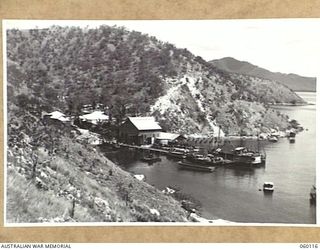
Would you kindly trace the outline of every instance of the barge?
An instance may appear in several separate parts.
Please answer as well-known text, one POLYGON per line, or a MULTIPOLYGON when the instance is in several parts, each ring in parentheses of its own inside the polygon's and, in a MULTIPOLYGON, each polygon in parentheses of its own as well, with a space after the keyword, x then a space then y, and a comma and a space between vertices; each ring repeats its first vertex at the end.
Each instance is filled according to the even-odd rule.
POLYGON ((206 172, 213 172, 215 169, 215 167, 206 166, 197 164, 187 161, 179 161, 178 163, 180 168, 185 169, 197 171, 206 172))

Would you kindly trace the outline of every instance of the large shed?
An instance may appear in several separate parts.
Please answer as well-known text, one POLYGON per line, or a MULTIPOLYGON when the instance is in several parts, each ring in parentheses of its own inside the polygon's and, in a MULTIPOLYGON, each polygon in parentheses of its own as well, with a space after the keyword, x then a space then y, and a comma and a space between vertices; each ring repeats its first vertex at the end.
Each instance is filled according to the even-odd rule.
POLYGON ((122 142, 129 144, 141 145, 144 144, 153 144, 156 137, 158 137, 160 132, 162 131, 162 129, 158 123, 156 121, 154 117, 128 117, 125 122, 120 125, 119 130, 119 140, 122 142))

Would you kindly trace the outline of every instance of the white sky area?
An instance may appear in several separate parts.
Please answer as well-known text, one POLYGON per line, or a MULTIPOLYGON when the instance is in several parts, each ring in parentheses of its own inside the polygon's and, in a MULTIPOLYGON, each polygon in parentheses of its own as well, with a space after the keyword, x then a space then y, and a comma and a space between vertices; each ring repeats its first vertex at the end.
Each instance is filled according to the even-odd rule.
POLYGON ((83 20, 79 21, 55 20, 5 20, 4 25, 5 29, 16 28, 23 29, 48 27, 52 25, 66 26, 95 27, 103 24, 110 25, 124 26, 129 30, 134 30, 154 36, 160 40, 174 44, 179 48, 186 48, 196 55, 200 56, 206 60, 218 59, 224 57, 233 57, 242 61, 246 61, 274 72, 293 73, 305 76, 319 76, 320 46, 320 19, 247 19, 245 20, 160 20, 100 21, 83 20))

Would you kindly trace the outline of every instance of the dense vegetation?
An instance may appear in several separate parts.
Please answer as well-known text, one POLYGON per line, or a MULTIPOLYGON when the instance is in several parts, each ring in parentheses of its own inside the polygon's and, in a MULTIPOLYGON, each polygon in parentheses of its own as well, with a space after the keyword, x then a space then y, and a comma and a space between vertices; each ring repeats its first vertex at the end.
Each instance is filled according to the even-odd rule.
POLYGON ((253 134, 273 128, 284 129, 289 125, 288 118, 269 108, 269 102, 276 103, 288 102, 299 103, 304 102, 290 90, 279 83, 252 77, 237 77, 218 70, 201 58, 193 55, 187 49, 178 49, 173 45, 137 32, 130 32, 122 28, 103 26, 96 29, 82 29, 74 27, 59 27, 55 26, 47 29, 37 30, 7 30, 7 84, 8 116, 8 156, 7 219, 11 222, 66 221, 185 221, 187 216, 180 203, 145 183, 137 181, 130 174, 123 171, 96 151, 77 140, 76 131, 72 126, 60 123, 49 123, 42 119, 43 113, 58 110, 68 114, 79 115, 82 105, 101 103, 105 105, 118 124, 128 115, 155 115, 163 127, 169 130, 184 133, 213 133, 219 125, 226 134, 253 134), (160 214, 152 213, 153 209, 157 210, 160 214))
MULTIPOLYGON (((179 108, 186 109, 190 123, 184 123, 185 117, 178 116, 174 119, 168 119, 172 115, 170 109, 157 118, 169 121, 176 120, 178 125, 170 128, 186 133, 193 132, 212 132, 213 128, 206 125, 211 123, 221 126, 226 133, 240 133, 235 127, 246 126, 230 107, 240 102, 242 106, 255 108, 254 101, 259 110, 261 105, 268 110, 267 104, 288 102, 299 103, 304 102, 291 91, 281 84, 272 81, 251 77, 245 77, 241 80, 215 68, 200 57, 195 56, 185 49, 178 49, 174 45, 159 41, 155 38, 134 31, 130 32, 123 28, 105 26, 95 29, 82 29, 74 27, 61 27, 55 26, 48 29, 36 30, 9 30, 7 34, 8 68, 8 99, 16 103, 28 98, 35 102, 41 101, 42 111, 51 111, 55 107, 71 113, 78 113, 82 104, 102 103, 108 106, 113 116, 120 122, 127 115, 150 114, 150 107, 172 87, 178 85, 183 77, 187 76, 196 82, 194 87, 200 92, 197 96, 191 95, 187 101, 180 100, 179 108), (231 128, 229 118, 233 120, 231 128), (210 119, 203 113, 208 113, 210 119), (191 102, 196 104, 190 107, 191 102)), ((285 117, 274 121, 275 127, 284 123, 285 117)), ((257 118, 254 123, 263 123, 263 119, 257 118)), ((184 87, 181 91, 193 91, 184 87)), ((250 114, 256 110, 249 110, 250 114)))
POLYGON ((188 51, 175 49, 173 45, 161 43, 153 37, 149 37, 138 32, 129 32, 122 28, 114 28, 106 26, 97 29, 83 30, 79 28, 70 28, 52 27, 51 29, 22 31, 12 30, 8 32, 9 87, 12 83, 20 87, 26 87, 33 96, 44 97, 54 103, 60 100, 60 105, 65 105, 64 108, 77 109, 80 105, 95 102, 99 102, 111 106, 129 106, 133 112, 146 112, 150 103, 162 94, 165 88, 162 84, 161 77, 176 75, 174 63, 182 58, 192 57, 188 51), (17 81, 10 78, 11 74, 16 76, 17 71, 21 78, 17 81))

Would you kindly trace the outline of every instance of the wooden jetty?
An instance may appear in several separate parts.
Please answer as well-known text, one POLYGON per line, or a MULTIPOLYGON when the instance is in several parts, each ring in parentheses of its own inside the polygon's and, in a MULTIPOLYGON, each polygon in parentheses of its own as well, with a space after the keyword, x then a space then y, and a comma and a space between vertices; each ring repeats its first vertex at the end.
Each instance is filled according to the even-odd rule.
POLYGON ((166 154, 170 151, 166 150, 157 148, 146 147, 134 145, 133 145, 122 143, 117 144, 121 147, 131 148, 139 150, 144 150, 152 152, 156 152, 166 154))

